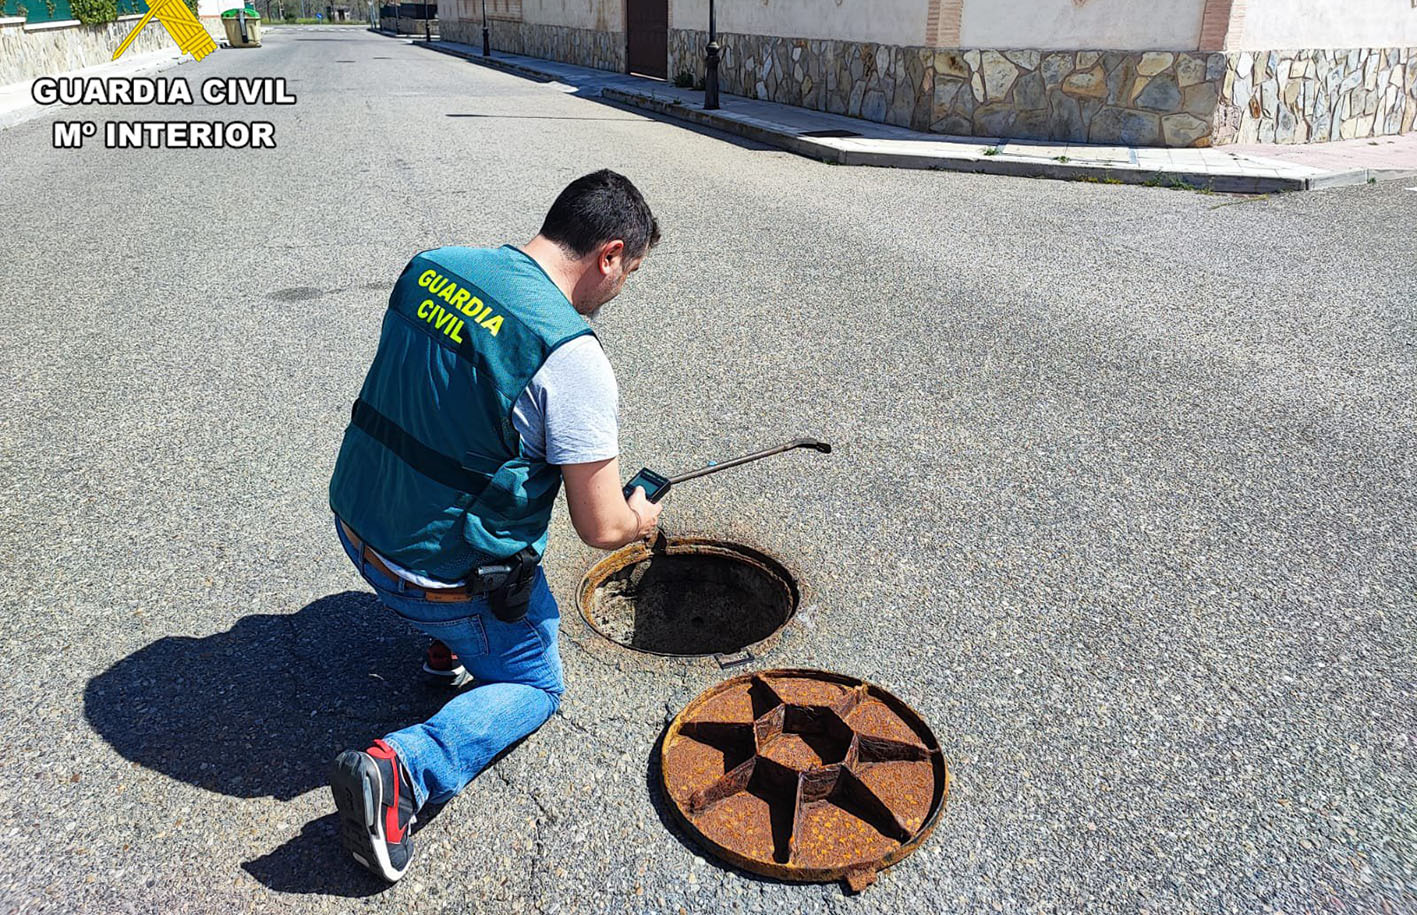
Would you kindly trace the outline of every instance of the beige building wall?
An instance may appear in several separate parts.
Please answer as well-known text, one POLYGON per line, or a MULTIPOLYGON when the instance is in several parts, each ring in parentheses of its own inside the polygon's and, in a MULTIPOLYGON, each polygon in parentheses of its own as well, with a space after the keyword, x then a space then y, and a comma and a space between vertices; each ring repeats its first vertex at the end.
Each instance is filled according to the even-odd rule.
POLYGON ((1348 48, 1417 47, 1417 4, 1410 0, 1234 0, 1231 27, 1226 47, 1231 50, 1290 50, 1304 48, 1348 48))
MULTIPOLYGON (((1417 47, 1417 0, 722 0, 716 4, 720 33, 867 42, 891 45, 978 48, 1030 48, 1046 50, 1228 50, 1385 47, 1417 47)), ((623 0, 520 0, 540 8, 536 16, 576 15, 581 22, 611 6, 623 18, 623 0)), ((707 30, 708 0, 670 0, 670 29, 707 30)), ((527 21, 552 22, 555 18, 535 18, 528 12, 527 21)))
MULTIPOLYGON (((1047 50, 1233 50, 1383 47, 1417 47, 1417 0, 724 0, 718 3, 718 28, 722 33, 867 42, 892 45, 979 48, 1033 48, 1047 50)), ((619 33, 625 29, 625 0, 486 0, 489 18, 619 33)), ((707 30, 708 0, 670 0, 670 29, 707 30)), ((481 0, 444 0, 451 18, 481 22, 481 0)))
MULTIPOLYGON (((1160 48, 1194 50, 1198 45, 1206 0, 742 0, 717 2, 718 28, 723 33, 868 42, 900 46, 937 46, 941 47, 1146 50, 1160 48)), ((673 0, 670 28, 707 30, 708 0, 673 0)))
POLYGON ((616 32, 623 32, 625 28, 624 0, 520 0, 521 18, 527 23, 616 32))
MULTIPOLYGON (((959 40, 954 45, 969 48, 1034 48, 1048 50, 1150 50, 1154 49, 1195 50, 1198 45, 1206 0, 963 0, 959 21, 959 40)), ((951 0, 943 0, 940 4, 947 18, 951 0)), ((1275 0, 1279 5, 1291 0, 1275 0)))
MULTIPOLYGON (((523 0, 486 0, 486 10, 489 21, 496 19, 519 21, 523 18, 523 0)), ((480 24, 483 4, 481 0, 457 0, 461 18, 477 20, 480 24)), ((442 14, 442 0, 440 0, 440 19, 442 14)))
MULTIPOLYGON (((531 24, 614 32, 624 32, 624 0, 486 0, 486 8, 489 21, 494 20, 525 22, 531 24)), ((451 18, 481 24, 483 0, 439 0, 440 18, 447 19, 451 18), (445 5, 449 14, 443 12, 445 5)))
MULTIPOLYGON (((903 46, 919 46, 931 43, 926 34, 927 20, 932 4, 931 0, 716 0, 717 31, 724 33, 811 39, 829 39, 903 46)), ((708 0, 671 0, 670 29, 706 31, 708 26, 708 0)))

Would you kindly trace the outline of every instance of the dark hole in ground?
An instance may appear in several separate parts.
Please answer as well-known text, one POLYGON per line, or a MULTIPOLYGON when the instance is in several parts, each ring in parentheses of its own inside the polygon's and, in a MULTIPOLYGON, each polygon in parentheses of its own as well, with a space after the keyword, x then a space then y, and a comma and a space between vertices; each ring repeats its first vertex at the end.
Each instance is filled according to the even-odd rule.
POLYGON ((790 573, 765 556, 730 546, 716 545, 708 549, 671 546, 670 552, 635 561, 632 555, 617 567, 614 556, 592 569, 582 587, 582 611, 599 633, 629 648, 660 654, 694 656, 736 652, 772 636, 790 620, 796 609, 798 594, 790 573))
POLYGON ((843 129, 825 129, 800 133, 799 136, 813 138, 843 138, 858 137, 863 136, 859 133, 854 131, 843 129))

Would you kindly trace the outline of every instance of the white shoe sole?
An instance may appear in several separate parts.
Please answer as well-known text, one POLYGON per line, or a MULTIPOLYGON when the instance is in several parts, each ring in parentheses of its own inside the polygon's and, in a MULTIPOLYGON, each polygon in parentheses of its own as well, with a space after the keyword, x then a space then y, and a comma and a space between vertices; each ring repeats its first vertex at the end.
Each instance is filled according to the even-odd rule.
POLYGON ((449 671, 435 669, 425 662, 422 667, 425 673, 442 681, 444 685, 450 688, 461 688, 472 683, 474 679, 461 664, 449 671))
POLYGON ((330 777, 330 787, 340 818, 340 837, 343 845, 358 862, 377 875, 392 883, 398 881, 406 872, 412 861, 412 854, 402 868, 395 868, 389 859, 383 824, 382 779, 375 764, 363 752, 345 751, 335 760, 330 777))

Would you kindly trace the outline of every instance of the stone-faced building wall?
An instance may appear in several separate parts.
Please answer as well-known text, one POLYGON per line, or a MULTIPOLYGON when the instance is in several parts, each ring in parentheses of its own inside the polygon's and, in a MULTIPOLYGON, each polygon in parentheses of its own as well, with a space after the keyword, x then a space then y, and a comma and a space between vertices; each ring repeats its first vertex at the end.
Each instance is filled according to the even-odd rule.
MULTIPOLYGON (((720 86, 726 92, 950 135, 1181 147, 1238 142, 1288 143, 1389 134, 1411 130, 1417 111, 1417 49, 1273 52, 962 50, 750 35, 721 35, 720 86)), ((706 33, 692 30, 670 31, 670 72, 702 79, 706 33)))
MULTIPOLYGON (((625 73, 627 65, 625 32, 621 31, 608 31, 489 18, 489 36, 493 48, 505 52, 571 63, 576 65, 625 73)), ((442 20, 440 33, 444 39, 481 47, 481 20, 442 20)))
MULTIPOLYGON (((975 50, 891 47, 875 44, 733 35, 722 37, 721 87, 729 93, 773 100, 937 133, 994 138, 1004 137, 1138 145, 1190 146, 1210 136, 1218 89, 1225 72, 1224 54, 1104 51, 975 50)), ((705 34, 685 31, 670 34, 671 74, 686 70, 700 79, 705 34)))
POLYGON ((1411 131, 1417 118, 1417 48, 1239 52, 1226 55, 1226 73, 1219 89, 1212 143, 1303 143, 1398 134, 1411 131))
MULTIPOLYGON (((583 0, 573 5, 557 0, 488 0, 489 35, 493 48, 506 52, 561 61, 593 68, 624 72, 628 65, 623 0, 583 0)), ((481 5, 455 1, 449 15, 442 18, 442 35, 448 40, 481 46, 481 5)))

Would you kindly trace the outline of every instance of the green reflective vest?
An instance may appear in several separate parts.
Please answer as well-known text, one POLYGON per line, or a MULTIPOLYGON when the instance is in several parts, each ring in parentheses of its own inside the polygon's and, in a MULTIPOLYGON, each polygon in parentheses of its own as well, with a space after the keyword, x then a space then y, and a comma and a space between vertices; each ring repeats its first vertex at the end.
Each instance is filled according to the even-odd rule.
POLYGON ((512 556, 528 546, 544 556, 551 510, 561 482, 560 469, 525 455, 512 422, 512 406, 555 348, 592 330, 537 263, 510 244, 499 249, 441 248, 416 254, 396 283, 383 322, 378 348, 347 427, 329 489, 330 506, 372 549, 406 569, 441 582, 464 579, 476 565, 512 556))

